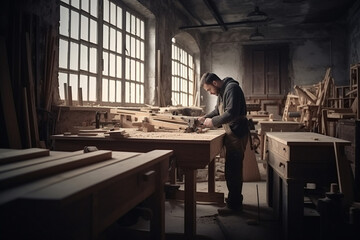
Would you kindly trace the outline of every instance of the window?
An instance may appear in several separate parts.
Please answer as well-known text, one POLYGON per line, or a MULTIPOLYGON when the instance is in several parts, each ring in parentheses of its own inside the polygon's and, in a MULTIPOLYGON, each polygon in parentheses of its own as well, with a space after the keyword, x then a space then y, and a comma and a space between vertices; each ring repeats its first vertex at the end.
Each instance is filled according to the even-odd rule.
POLYGON ((172 51, 172 104, 175 105, 189 106, 193 105, 194 78, 193 59, 192 55, 185 51, 182 47, 175 43, 175 41, 173 38, 172 51))
POLYGON ((60 5, 60 24, 59 31, 60 35, 59 44, 59 91, 61 99, 65 99, 65 92, 63 87, 65 83, 72 87, 72 92, 73 100, 78 100, 78 89, 82 91, 83 101, 90 103, 109 104, 113 103, 118 104, 140 104, 144 103, 144 79, 145 25, 144 20, 125 7, 108 0, 61 0, 60 5))

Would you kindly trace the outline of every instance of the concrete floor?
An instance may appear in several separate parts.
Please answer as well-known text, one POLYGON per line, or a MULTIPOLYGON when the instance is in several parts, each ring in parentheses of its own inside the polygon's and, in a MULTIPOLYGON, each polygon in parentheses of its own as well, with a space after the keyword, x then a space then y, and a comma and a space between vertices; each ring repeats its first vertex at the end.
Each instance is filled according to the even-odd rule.
MULTIPOLYGON (((271 209, 267 207, 266 200, 266 181, 259 182, 246 182, 243 187, 244 203, 244 209, 242 213, 223 216, 218 215, 218 209, 224 206, 197 203, 197 220, 196 224, 197 230, 197 239, 229 240, 230 239, 240 239, 244 240, 249 239, 253 240, 268 239, 278 239, 278 221, 273 218, 271 209), (259 210, 258 212, 257 193, 256 186, 258 186, 259 194, 259 210)), ((171 240, 184 239, 184 205, 183 201, 173 200, 167 200, 165 203, 165 228, 166 238, 171 240)), ((110 227, 104 235, 102 239, 146 239, 146 233, 149 229, 149 221, 140 217, 135 224, 127 228, 121 227, 117 223, 110 227)), ((216 181, 216 191, 223 191, 227 197, 226 183, 223 181, 216 181)), ((198 191, 206 190, 207 182, 202 182, 197 184, 198 191)))
MULTIPOLYGON (((266 198, 266 190, 265 171, 263 164, 259 164, 259 169, 263 180, 258 182, 245 182, 243 185, 244 205, 244 209, 242 213, 223 216, 218 215, 218 209, 224 207, 217 205, 197 203, 197 220, 196 224, 197 230, 197 239, 229 240, 230 239, 240 239, 244 240, 249 239, 254 240, 267 239, 271 240, 279 239, 279 222, 274 219, 271 208, 267 207, 266 198), (258 209, 257 187, 259 195, 259 207, 258 209)), ((167 200, 165 203, 165 228, 166 238, 171 240, 184 239, 184 202, 176 200, 167 200)), ((146 239, 146 233, 149 229, 149 221, 140 217, 135 224, 127 228, 121 227, 117 223, 110 227, 103 237, 103 239, 146 239)), ((226 181, 216 181, 216 192, 223 192, 227 196, 226 181)), ((199 182, 197 185, 197 191, 207 191, 207 182, 199 182)))

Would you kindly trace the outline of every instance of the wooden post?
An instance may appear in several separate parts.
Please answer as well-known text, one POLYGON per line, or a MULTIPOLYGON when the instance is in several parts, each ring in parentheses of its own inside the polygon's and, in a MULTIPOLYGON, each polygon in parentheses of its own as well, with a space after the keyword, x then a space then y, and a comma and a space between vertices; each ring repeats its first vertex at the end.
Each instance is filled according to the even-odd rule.
POLYGON ((68 86, 68 105, 71 106, 73 105, 72 98, 72 87, 70 86, 68 86))
POLYGON ((64 99, 65 97, 64 102, 66 107, 67 106, 69 101, 68 100, 68 90, 67 83, 64 83, 64 99))
POLYGON ((82 88, 78 88, 78 102, 80 106, 83 106, 83 99, 82 88))
POLYGON ((197 170, 191 169, 184 169, 185 173, 185 223, 184 230, 186 239, 195 239, 196 233, 196 200, 195 196, 196 190, 196 176, 197 170))

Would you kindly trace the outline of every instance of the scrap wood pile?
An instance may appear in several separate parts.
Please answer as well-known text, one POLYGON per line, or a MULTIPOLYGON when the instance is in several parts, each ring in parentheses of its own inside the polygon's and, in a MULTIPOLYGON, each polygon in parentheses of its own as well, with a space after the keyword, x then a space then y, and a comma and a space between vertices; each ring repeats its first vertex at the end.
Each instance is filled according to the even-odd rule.
POLYGON ((294 86, 295 93, 288 93, 282 119, 284 121, 295 121, 304 123, 306 129, 310 131, 317 132, 326 133, 327 118, 328 114, 332 114, 332 116, 339 116, 348 118, 354 116, 353 106, 346 108, 339 107, 339 101, 345 101, 344 95, 339 97, 336 91, 338 87, 334 83, 334 79, 331 74, 331 68, 328 68, 323 80, 316 84, 309 86, 294 86))
POLYGON ((152 132, 156 129, 168 129, 177 130, 185 132, 198 132, 198 133, 206 131, 207 129, 200 128, 196 116, 201 116, 203 113, 203 109, 198 107, 150 107, 136 108, 115 108, 110 110, 110 114, 114 114, 114 119, 112 120, 120 121, 122 128, 132 127, 136 127, 140 130, 147 132, 152 132))

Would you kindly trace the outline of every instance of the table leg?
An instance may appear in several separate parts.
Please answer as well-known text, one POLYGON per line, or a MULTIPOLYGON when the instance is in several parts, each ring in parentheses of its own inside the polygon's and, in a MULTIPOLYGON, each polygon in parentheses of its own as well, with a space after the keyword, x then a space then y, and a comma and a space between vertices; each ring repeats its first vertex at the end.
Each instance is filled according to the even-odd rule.
POLYGON ((214 159, 209 163, 208 168, 208 192, 210 193, 214 193, 215 191, 215 159, 214 159))
POLYGON ((282 219, 284 238, 285 240, 289 239, 300 240, 302 239, 303 224, 304 212, 304 194, 303 185, 304 185, 302 181, 298 181, 291 179, 282 179, 282 219))
POLYGON ((163 177, 162 178, 162 174, 166 173, 166 165, 163 164, 159 166, 162 168, 157 176, 157 183, 159 187, 156 190, 149 199, 153 212, 153 216, 150 222, 150 230, 152 239, 166 240, 165 239, 165 194, 163 188, 165 176, 163 177))
POLYGON ((194 239, 196 235, 196 201, 195 197, 196 189, 196 174, 197 170, 191 169, 185 169, 185 220, 184 224, 185 236, 188 239, 194 239))

